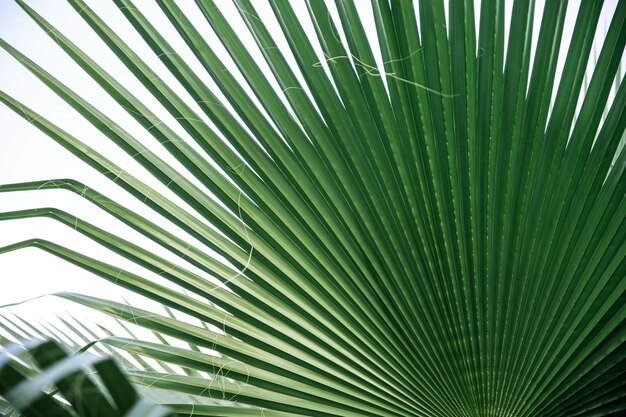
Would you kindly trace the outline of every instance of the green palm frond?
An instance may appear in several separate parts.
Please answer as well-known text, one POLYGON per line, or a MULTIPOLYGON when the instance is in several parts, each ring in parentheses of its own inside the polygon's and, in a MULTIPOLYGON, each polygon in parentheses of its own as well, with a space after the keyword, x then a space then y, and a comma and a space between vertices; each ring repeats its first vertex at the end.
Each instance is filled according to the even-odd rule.
MULTIPOLYGON (((144 216, 120 199, 100 192, 76 177, 0 185, 0 193, 60 189, 69 190, 170 252, 168 257, 56 207, 0 212, 0 220, 47 217, 63 224, 159 277, 159 281, 48 240, 35 238, 0 248, 0 253, 31 247, 39 248, 164 306, 164 312, 72 291, 56 295, 147 330, 156 340, 104 330, 105 338, 87 324, 61 319, 75 350, 87 345, 98 354, 134 359, 124 373, 154 398, 160 391, 178 415, 235 416, 578 416, 619 415, 626 410, 625 346, 626 302, 626 96, 621 61, 626 43, 626 1, 617 2, 596 58, 591 51, 604 2, 581 1, 568 48, 563 49, 568 2, 547 1, 538 17, 534 0, 513 0, 509 27, 505 27, 505 1, 483 0, 478 11, 473 0, 391 1, 307 0, 305 9, 285 0, 272 0, 266 5, 248 0, 233 0, 245 27, 235 27, 225 15, 222 2, 155 0, 170 27, 155 26, 138 1, 113 0, 122 14, 176 82, 166 82, 141 54, 82 0, 67 0, 135 79, 117 79, 71 39, 22 0, 16 0, 30 18, 146 132, 141 140, 53 74, 53 63, 36 62, 2 39, 0 46, 111 142, 138 162, 163 188, 154 187, 11 95, 0 91, 0 101, 92 168, 119 186, 158 216, 144 216), (129 87, 137 80, 167 112, 156 111, 129 87), (209 25, 221 45, 206 36, 196 19, 209 25), (176 47, 165 31, 178 36, 176 47)), ((4 315, 0 324, 10 336, 40 337, 36 331, 4 315)), ((49 337, 65 331, 48 324, 49 337)))
MULTIPOLYGON (((42 417, 46 416, 65 417, 81 416, 106 417, 173 417, 172 411, 164 407, 148 403, 139 397, 133 386, 129 383, 122 372, 111 359, 92 355, 86 353, 70 356, 55 342, 34 340, 23 342, 23 346, 9 345, 0 355, 0 393, 7 401, 3 415, 19 411, 24 417, 42 417), (98 377, 97 382, 88 372, 92 367, 98 377), (20 361, 27 361, 26 365, 20 361)), ((3 400, 0 406, 5 405, 3 400)))

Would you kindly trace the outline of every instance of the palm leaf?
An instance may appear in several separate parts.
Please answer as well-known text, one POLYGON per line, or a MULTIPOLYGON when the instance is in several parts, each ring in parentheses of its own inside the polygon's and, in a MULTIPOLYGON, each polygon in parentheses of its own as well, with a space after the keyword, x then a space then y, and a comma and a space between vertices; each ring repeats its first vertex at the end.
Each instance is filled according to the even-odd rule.
POLYGON ((7 408, 7 412, 16 410, 26 417, 49 416, 70 417, 75 415, 96 417, 101 416, 172 416, 172 412, 164 407, 150 404, 139 398, 135 390, 111 359, 83 353, 69 357, 55 341, 44 342, 35 339, 21 343, 28 349, 27 353, 32 355, 31 367, 26 367, 19 362, 25 354, 21 346, 9 345, 0 357, 0 373, 1 377, 0 392, 10 403, 11 408, 7 408), (96 371, 99 378, 97 382, 85 372, 91 367, 96 371))
MULTIPOLYGON (((623 411, 626 305, 625 151, 626 97, 621 62, 626 42, 626 2, 617 2, 597 57, 591 57, 603 5, 599 0, 580 3, 568 49, 562 48, 569 5, 564 1, 546 2, 540 17, 532 0, 482 1, 478 11, 473 1, 371 1, 371 7, 350 0, 306 1, 306 9, 281 0, 264 5, 246 0, 235 0, 239 26, 226 13, 226 6, 211 0, 197 0, 195 6, 164 0, 156 2, 170 26, 167 34, 132 0, 113 0, 122 14, 176 82, 170 85, 130 44, 82 0, 67 0, 109 49, 169 114, 165 118, 153 109, 38 12, 20 0, 18 4, 147 134, 141 140, 52 74, 52 64, 41 65, 2 39, 0 46, 164 186, 155 188, 11 95, 0 91, 0 101, 159 215, 147 218, 116 197, 101 194, 77 177, 0 185, 0 191, 10 192, 60 188, 72 191, 170 252, 167 257, 55 207, 1 212, 1 221, 48 216, 142 267, 146 274, 133 272, 54 242, 36 238, 0 248, 0 253, 35 246, 166 307, 165 313, 84 294, 64 293, 56 295, 151 331, 157 342, 109 332, 103 339, 89 328, 64 319, 69 332, 48 325, 48 330, 103 354, 130 355, 139 366, 125 369, 130 380, 155 392, 180 393, 185 401, 167 401, 180 415, 511 416, 617 415, 623 411), (208 26, 222 45, 213 44, 204 34, 208 26), (506 8, 510 6, 513 14, 506 29, 506 8)), ((2 326, 11 336, 34 333, 20 322, 2 326)))

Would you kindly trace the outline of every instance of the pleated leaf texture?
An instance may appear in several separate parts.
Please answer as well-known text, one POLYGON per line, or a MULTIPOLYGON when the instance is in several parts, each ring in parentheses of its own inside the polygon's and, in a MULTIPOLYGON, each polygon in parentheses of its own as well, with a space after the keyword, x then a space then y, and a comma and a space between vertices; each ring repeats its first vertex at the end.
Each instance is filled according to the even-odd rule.
POLYGON ((166 285, 45 239, 32 239, 1 248, 0 253, 35 246, 167 307, 167 315, 86 294, 66 293, 57 295, 152 331, 163 343, 112 334, 95 345, 162 363, 124 370, 133 383, 182 395, 185 401, 162 400, 181 415, 205 416, 619 416, 626 412, 626 154, 625 150, 626 92, 620 63, 626 42, 626 1, 617 1, 600 48, 591 48, 604 2, 593 0, 579 2, 569 48, 563 48, 567 1, 547 1, 539 15, 533 1, 512 0, 510 22, 506 21, 504 0, 461 1, 308 0, 300 7, 284 0, 272 0, 263 14, 253 0, 234 0, 245 27, 225 18, 222 1, 200 0, 190 3, 155 0, 182 46, 190 50, 200 65, 189 65, 142 11, 141 2, 113 0, 123 15, 177 81, 176 88, 161 81, 149 64, 82 0, 67 1, 171 117, 164 121, 124 85, 128 80, 113 77, 71 39, 21 0, 19 4, 43 31, 152 137, 141 141, 50 73, 55 62, 36 62, 3 40, 0 45, 111 142, 129 155, 177 198, 159 192, 86 144, 12 96, 0 91, 0 101, 160 216, 155 222, 75 178, 0 185, 0 191, 37 193, 58 188, 72 191, 180 258, 176 263, 59 208, 38 208, 1 213, 3 220, 43 217, 55 219, 172 283, 166 285), (237 68, 226 69, 224 58, 191 21, 190 13, 209 24, 237 68), (256 60, 242 34, 251 34, 265 62, 256 60), (176 318, 179 311, 200 320, 197 325, 176 318), (371 9, 372 24, 364 23, 359 8, 371 9), (184 347, 168 343, 166 336, 185 342, 184 347), (308 31, 301 11, 313 25, 308 31))

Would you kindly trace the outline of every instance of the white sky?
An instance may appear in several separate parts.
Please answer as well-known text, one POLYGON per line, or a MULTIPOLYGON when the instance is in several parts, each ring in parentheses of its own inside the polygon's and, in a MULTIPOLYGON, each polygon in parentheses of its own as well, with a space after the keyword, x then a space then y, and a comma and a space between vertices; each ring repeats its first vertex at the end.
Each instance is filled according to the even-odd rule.
MULTIPOLYGON (((153 219, 160 218, 118 187, 73 156, 9 109, 0 104, 0 183, 6 183, 59 178, 74 178, 111 197, 118 198, 131 208, 153 219)), ((63 81, 138 138, 149 144, 154 141, 134 120, 124 112, 46 36, 12 0, 0 0, 0 36, 63 81)), ((38 249, 26 249, 0 255, 0 305, 16 302, 40 295, 62 291, 82 292, 114 299, 122 293, 120 289, 99 278, 38 249)), ((0 50, 0 88, 29 106, 121 165, 128 171, 177 200, 168 190, 149 176, 126 154, 107 143, 107 139, 6 53, 0 50)), ((30 0, 30 5, 81 47, 89 51, 93 58, 136 94, 167 122, 173 120, 130 74, 66 2, 58 0, 30 0)), ((52 206, 65 210, 112 232, 126 237, 171 259, 175 258, 76 195, 67 191, 0 193, 0 211, 52 206)), ((44 238, 133 271, 145 273, 143 269, 104 249, 73 230, 51 219, 0 221, 0 246, 35 237, 44 238)), ((111 2, 87 1, 155 70, 160 76, 193 106, 193 102, 143 42, 111 2)), ((152 1, 137 0, 143 11, 156 22, 158 27, 210 86, 212 82, 152 1)), ((243 29, 244 40, 254 52, 253 41, 230 1, 223 1, 224 13, 233 24, 243 29)), ((199 12, 188 14, 212 45, 218 45, 217 39, 199 12)), ((618 0, 607 0, 600 23, 599 39, 607 27, 618 0)), ((27 304, 30 313, 37 312, 43 318, 53 303, 48 298, 27 304)), ((579 2, 573 1, 567 16, 564 43, 568 44, 579 2)), ((362 0, 366 27, 373 27, 368 1, 362 0)), ((270 11, 266 3, 256 2, 263 17, 270 11)), ((185 139, 186 133, 174 123, 168 124, 185 139)), ((194 8, 192 0, 181 1, 185 10, 194 8)), ((301 1, 297 1, 300 16, 305 9, 301 1)), ((510 4, 507 2, 507 21, 510 16, 510 4)), ((541 12, 543 2, 539 1, 536 9, 541 12)), ((277 32, 274 20, 273 33, 277 32)), ((156 279, 155 274, 145 274, 156 279)))

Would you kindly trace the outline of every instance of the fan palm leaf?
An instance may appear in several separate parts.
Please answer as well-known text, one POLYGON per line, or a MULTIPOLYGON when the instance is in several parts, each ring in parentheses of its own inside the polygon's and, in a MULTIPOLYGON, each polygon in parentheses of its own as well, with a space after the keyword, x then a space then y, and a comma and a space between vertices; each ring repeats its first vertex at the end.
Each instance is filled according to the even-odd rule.
POLYGON ((65 351, 55 342, 33 340, 26 342, 23 346, 9 345, 0 358, 0 392, 15 408, 7 407, 2 411, 7 414, 19 411, 29 417, 49 416, 70 417, 75 415, 94 416, 143 416, 166 417, 174 415, 165 407, 152 405, 141 399, 133 387, 126 379, 113 360, 84 353, 69 357, 65 351), (96 383, 84 370, 91 366, 97 373, 99 379, 96 383), (51 383, 55 384, 56 389, 46 393, 46 389, 51 383), (22 365, 15 357, 29 362, 30 367, 22 365), (41 368, 36 375, 32 374, 33 367, 41 368), (24 346, 32 358, 25 356, 24 346))
POLYGON ((157 222, 76 179, 53 179, 0 185, 1 192, 63 188, 77 194, 173 254, 176 262, 59 208, 38 208, 0 213, 1 220, 47 217, 58 221, 167 281, 158 281, 39 237, 0 248, 0 253, 34 246, 167 307, 165 314, 88 294, 64 293, 56 295, 152 331, 160 343, 120 334, 100 338, 88 327, 64 321, 77 344, 95 340, 98 351, 136 360, 125 372, 134 383, 185 395, 186 402, 169 404, 181 415, 488 416, 530 416, 617 415, 625 410, 626 236, 625 166, 626 89, 620 64, 626 42, 626 1, 616 5, 589 80, 585 76, 604 2, 580 2, 568 49, 562 48, 568 2, 546 2, 539 22, 533 0, 514 0, 508 25, 503 0, 481 1, 479 11, 473 1, 371 1, 372 24, 364 21, 361 1, 309 1, 303 10, 284 0, 270 1, 268 10, 249 0, 234 0, 246 28, 234 27, 214 0, 197 0, 192 8, 169 0, 155 2, 200 66, 187 61, 156 24, 132 0, 114 0, 116 6, 177 82, 172 86, 83 0, 67 0, 117 58, 169 114, 162 117, 67 36, 22 0, 16 1, 53 41, 153 138, 141 140, 68 85, 3 39, 0 46, 166 188, 155 188, 11 95, 0 91, 0 101, 159 215, 157 222), (189 17, 192 10, 209 24, 226 52, 221 54, 189 17), (178 318, 179 312, 195 318, 195 324, 178 318), (169 336, 185 343, 183 347, 168 343, 169 336))

